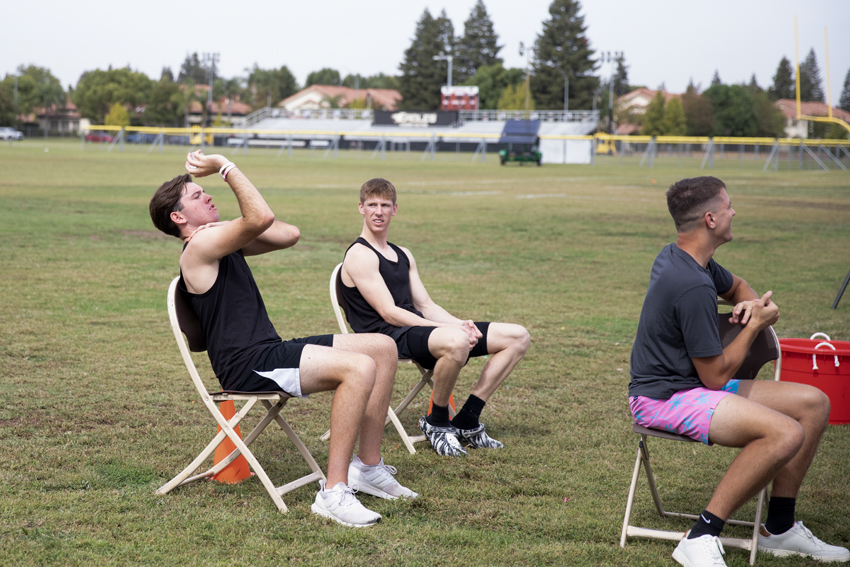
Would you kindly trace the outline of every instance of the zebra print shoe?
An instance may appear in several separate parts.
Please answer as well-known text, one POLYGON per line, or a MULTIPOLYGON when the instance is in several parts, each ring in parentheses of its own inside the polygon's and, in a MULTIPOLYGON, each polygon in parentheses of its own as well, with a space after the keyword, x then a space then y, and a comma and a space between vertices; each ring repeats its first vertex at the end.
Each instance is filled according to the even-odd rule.
POLYGON ((446 427, 437 427, 433 426, 427 422, 426 416, 422 416, 418 422, 419 427, 430 442, 433 448, 439 455, 456 457, 467 456, 468 452, 462 447, 458 438, 458 430, 452 426, 446 427))
POLYGON ((504 448, 504 444, 497 440, 493 439, 486 434, 484 424, 479 424, 479 426, 472 429, 458 429, 459 437, 461 441, 467 444, 474 449, 482 448, 493 449, 499 449, 504 448))

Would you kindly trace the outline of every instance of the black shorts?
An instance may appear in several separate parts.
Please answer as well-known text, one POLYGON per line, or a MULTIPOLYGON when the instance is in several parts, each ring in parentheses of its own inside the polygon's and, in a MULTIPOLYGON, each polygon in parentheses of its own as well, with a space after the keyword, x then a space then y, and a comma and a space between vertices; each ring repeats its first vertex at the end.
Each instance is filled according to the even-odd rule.
POLYGON ((332 347, 334 335, 321 335, 302 338, 296 338, 271 346, 262 352, 253 365, 252 370, 245 379, 240 390, 249 392, 282 390, 294 397, 307 397, 301 393, 299 366, 304 346, 309 344, 332 347))
MULTIPOLYGON (((430 351, 428 347, 428 342, 430 335, 436 327, 423 327, 415 326, 410 328, 396 340, 398 348, 399 358, 408 358, 414 360, 424 368, 432 370, 436 364, 437 360, 430 351)), ((470 352, 468 358, 484 356, 488 354, 487 345, 487 339, 490 322, 475 322, 476 327, 480 330, 483 336, 470 352)))

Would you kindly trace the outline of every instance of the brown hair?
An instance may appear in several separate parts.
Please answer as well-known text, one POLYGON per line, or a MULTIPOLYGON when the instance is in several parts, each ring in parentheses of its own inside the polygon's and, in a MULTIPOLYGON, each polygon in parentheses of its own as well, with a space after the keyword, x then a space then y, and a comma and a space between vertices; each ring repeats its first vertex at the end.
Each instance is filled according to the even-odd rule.
POLYGON ((724 182, 717 178, 708 176, 680 180, 672 185, 666 193, 668 209, 674 221, 678 232, 683 233, 695 229, 698 221, 702 218, 725 187, 724 182))
POLYGON ((181 234, 180 228, 173 222, 170 216, 172 212, 182 210, 183 206, 180 202, 186 184, 192 182, 192 177, 188 174, 183 174, 161 185, 156 191, 151 200, 149 205, 150 215, 155 227, 166 234, 180 238, 181 234))
POLYGON ((370 197, 376 197, 391 200, 394 205, 397 199, 397 195, 396 190, 392 183, 382 178, 374 178, 363 184, 360 190, 360 202, 365 203, 366 199, 370 197))

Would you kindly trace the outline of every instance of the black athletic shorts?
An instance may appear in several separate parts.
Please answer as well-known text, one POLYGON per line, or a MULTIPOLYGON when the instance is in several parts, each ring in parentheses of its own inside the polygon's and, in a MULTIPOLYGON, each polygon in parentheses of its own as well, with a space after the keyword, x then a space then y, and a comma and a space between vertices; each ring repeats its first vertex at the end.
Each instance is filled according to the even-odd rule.
POLYGON ((294 397, 307 397, 301 393, 299 366, 304 345, 311 344, 332 347, 334 335, 321 335, 302 338, 296 338, 273 345, 263 351, 254 363, 252 370, 245 379, 240 390, 249 392, 282 390, 294 397))
MULTIPOLYGON (((437 360, 432 354, 427 346, 430 335, 436 327, 427 327, 413 326, 396 340, 400 358, 408 358, 414 360, 424 368, 432 370, 436 364, 437 360)), ((471 351, 467 359, 487 355, 487 339, 490 322, 475 322, 476 327, 482 332, 482 337, 471 351)))

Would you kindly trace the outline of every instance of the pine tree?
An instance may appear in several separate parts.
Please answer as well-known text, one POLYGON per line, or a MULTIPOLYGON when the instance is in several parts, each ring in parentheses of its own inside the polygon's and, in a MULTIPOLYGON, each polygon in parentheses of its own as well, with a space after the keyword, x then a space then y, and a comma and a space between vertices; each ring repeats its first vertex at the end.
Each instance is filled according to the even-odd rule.
POLYGON ((839 103, 839 107, 846 111, 850 111, 850 69, 849 69, 845 78, 842 92, 840 98, 839 103))
POLYGON ((579 14, 581 7, 578 0, 553 0, 549 8, 550 18, 543 22, 543 30, 536 40, 534 49, 533 74, 531 81, 531 91, 540 109, 563 109, 564 91, 564 81, 562 75, 552 65, 558 65, 569 78, 569 108, 574 109, 591 109, 593 92, 599 87, 599 80, 593 73, 596 67, 596 62, 593 58, 595 51, 590 47, 583 16, 579 14))
POLYGON ((497 63, 501 64, 503 60, 498 55, 503 46, 498 45, 498 35, 494 32, 493 24, 482 0, 477 0, 471 11, 470 15, 464 24, 464 35, 457 41, 453 72, 455 84, 459 84, 475 74, 481 66, 491 66, 497 63))
POLYGON ((664 113, 663 127, 664 135, 675 136, 685 136, 687 129, 686 120, 681 100, 677 97, 673 97, 667 104, 664 113))
POLYGON ((665 108, 666 103, 664 94, 659 90, 647 106, 643 121, 643 125, 641 130, 641 134, 651 136, 663 135, 665 132, 664 128, 665 108))
POLYGON ((800 91, 801 101, 815 101, 824 102, 824 96, 821 77, 815 54, 814 49, 812 48, 800 67, 800 91))
POLYGON ((792 67, 790 62, 787 58, 783 56, 779 63, 775 74, 773 78, 773 84, 768 90, 768 94, 773 100, 784 99, 795 99, 796 86, 792 67))
POLYGON ((180 82, 185 82, 185 79, 190 79, 197 84, 207 84, 209 79, 208 70, 202 63, 199 58, 197 52, 188 55, 182 64, 177 79, 180 82))
POLYGON ((712 79, 710 87, 711 86, 712 87, 723 84, 721 79, 719 75, 719 71, 715 69, 715 73, 712 79))
POLYGON ((426 8, 416 26, 415 34, 410 47, 404 53, 404 58, 400 65, 399 90, 403 98, 399 107, 408 110, 435 110, 440 108, 440 87, 446 83, 446 63, 442 61, 434 61, 433 56, 452 53, 454 45, 453 27, 444 10, 438 18, 434 18, 426 8))

